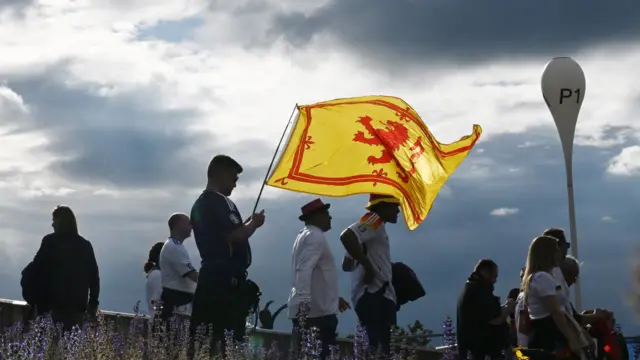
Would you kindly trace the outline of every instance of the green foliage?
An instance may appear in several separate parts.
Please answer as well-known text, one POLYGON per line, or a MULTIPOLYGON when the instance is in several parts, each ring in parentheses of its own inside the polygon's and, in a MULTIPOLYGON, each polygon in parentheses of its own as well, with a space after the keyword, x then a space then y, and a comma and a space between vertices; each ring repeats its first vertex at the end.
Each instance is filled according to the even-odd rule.
MULTIPOLYGON (((423 324, 417 319, 413 324, 409 324, 404 328, 396 328, 395 335, 396 336, 401 338, 398 340, 402 340, 402 337, 411 337, 406 339, 407 344, 415 346, 426 347, 431 347, 431 341, 430 337, 433 333, 433 331, 425 328, 423 324)), ((351 333, 347 335, 346 334, 345 338, 350 339, 355 339, 355 335, 351 333)))
POLYGON ((423 324, 418 320, 417 320, 412 324, 407 325, 406 328, 399 328, 396 333, 398 337, 410 336, 411 338, 408 339, 408 343, 412 345, 424 347, 429 347, 431 342, 430 335, 432 335, 433 331, 425 328, 423 324))

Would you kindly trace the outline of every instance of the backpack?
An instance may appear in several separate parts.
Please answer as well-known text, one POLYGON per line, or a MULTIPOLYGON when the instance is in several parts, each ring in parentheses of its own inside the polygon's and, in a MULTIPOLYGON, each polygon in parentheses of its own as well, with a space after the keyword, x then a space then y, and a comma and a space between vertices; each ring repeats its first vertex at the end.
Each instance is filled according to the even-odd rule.
POLYGON ((259 313, 259 304, 262 294, 261 290, 257 284, 253 280, 247 279, 243 290, 246 303, 247 307, 247 315, 255 315, 254 324, 254 330, 257 326, 259 313))
MULTIPOLYGON (((426 293, 415 273, 409 266, 401 262, 392 262, 392 285, 395 291, 397 301, 396 306, 397 312, 403 304, 425 297, 426 293)), ((362 244, 363 255, 367 255, 367 249, 366 244, 362 244)))
POLYGON ((30 306, 35 307, 38 300, 38 281, 36 272, 32 261, 22 270, 20 285, 22 289, 22 297, 30 306))
POLYGON ((397 303, 397 308, 411 301, 415 301, 425 296, 426 293, 415 272, 407 265, 401 262, 392 263, 392 284, 396 293, 397 303))

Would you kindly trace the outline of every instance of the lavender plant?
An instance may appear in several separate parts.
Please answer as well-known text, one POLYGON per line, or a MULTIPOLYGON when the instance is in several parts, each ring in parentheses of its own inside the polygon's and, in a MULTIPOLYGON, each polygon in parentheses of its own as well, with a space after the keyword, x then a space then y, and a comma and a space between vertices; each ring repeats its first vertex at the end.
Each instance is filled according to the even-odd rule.
MULTIPOLYGON (((26 323, 17 323, 4 329, 0 336, 0 360, 25 360, 29 359, 48 360, 139 360, 162 359, 181 360, 191 359, 198 360, 212 359, 223 360, 275 360, 280 359, 311 360, 319 358, 321 346, 316 329, 301 330, 299 353, 283 354, 278 350, 277 344, 271 344, 270 349, 252 344, 252 334, 248 333, 243 342, 234 344, 232 332, 226 333, 225 353, 211 357, 210 352, 211 348, 209 339, 205 335, 205 329, 199 329, 192 339, 189 329, 189 319, 176 317, 167 324, 163 324, 159 321, 148 321, 146 315, 139 310, 139 302, 134 308, 134 316, 126 328, 122 326, 123 318, 110 319, 102 315, 66 332, 61 327, 54 324, 49 316, 41 316, 26 323)), ((367 338, 364 329, 358 326, 353 347, 353 354, 350 358, 342 355, 337 347, 332 350, 328 360, 371 360, 383 357, 367 354, 367 338)), ((401 344, 398 350, 391 355, 391 359, 415 359, 415 351, 405 344, 401 344)), ((302 325, 306 320, 306 312, 303 311, 299 320, 302 325)))
POLYGON ((453 347, 456 346, 457 341, 456 338, 456 334, 453 326, 453 322, 450 316, 447 315, 443 323, 443 329, 444 345, 446 346, 445 350, 443 354, 442 360, 454 360, 456 356, 453 351, 453 347))

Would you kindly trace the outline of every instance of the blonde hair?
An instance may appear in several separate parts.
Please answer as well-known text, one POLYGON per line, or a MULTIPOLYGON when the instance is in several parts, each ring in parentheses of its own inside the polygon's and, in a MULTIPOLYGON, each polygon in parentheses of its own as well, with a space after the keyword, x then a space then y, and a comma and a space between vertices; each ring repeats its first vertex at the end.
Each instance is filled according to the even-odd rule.
POLYGON ((521 287, 523 290, 525 303, 528 302, 529 289, 529 285, 534 274, 541 271, 550 272, 554 267, 558 266, 557 262, 558 242, 556 238, 549 236, 539 236, 532 240, 528 252, 525 270, 523 275, 521 287))

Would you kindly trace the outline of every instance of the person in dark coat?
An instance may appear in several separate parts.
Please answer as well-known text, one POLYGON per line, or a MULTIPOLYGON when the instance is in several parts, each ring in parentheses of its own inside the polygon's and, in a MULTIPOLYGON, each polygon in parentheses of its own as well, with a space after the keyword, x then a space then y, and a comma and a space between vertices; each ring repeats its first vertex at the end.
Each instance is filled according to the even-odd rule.
POLYGON ((75 216, 72 210, 66 206, 57 206, 52 213, 54 232, 45 236, 30 266, 36 283, 39 289, 43 289, 38 294, 37 304, 43 309, 39 313, 50 311, 53 321, 57 323, 62 323, 64 330, 69 330, 74 326, 81 326, 86 315, 95 316, 99 303, 98 299, 100 287, 99 271, 93 248, 90 242, 79 235, 75 216))
POLYGON ((469 277, 458 300, 457 311, 457 332, 458 348, 460 359, 466 360, 469 356, 473 359, 480 359, 484 360, 487 356, 493 359, 501 357, 501 353, 508 345, 507 326, 506 319, 513 310, 516 303, 510 299, 502 306, 499 298, 493 295, 494 286, 498 276, 498 265, 490 259, 483 259, 476 266, 473 272, 469 277))

